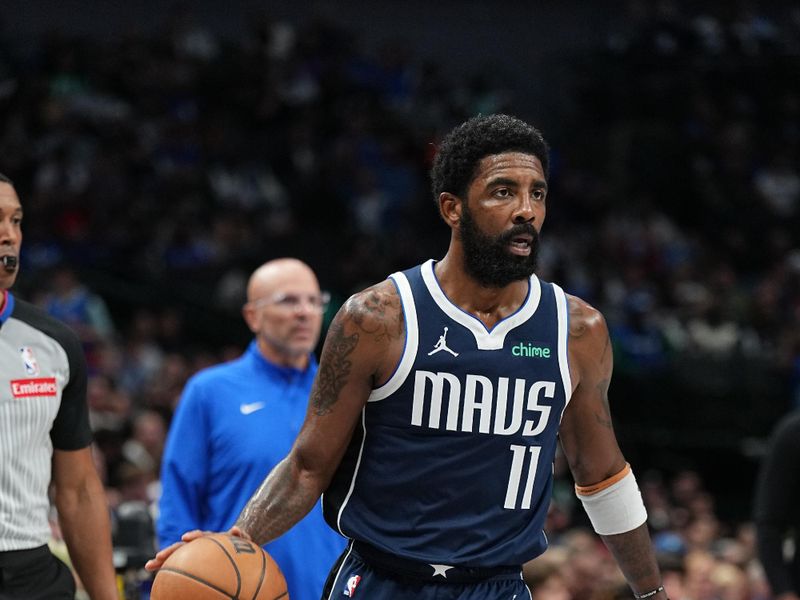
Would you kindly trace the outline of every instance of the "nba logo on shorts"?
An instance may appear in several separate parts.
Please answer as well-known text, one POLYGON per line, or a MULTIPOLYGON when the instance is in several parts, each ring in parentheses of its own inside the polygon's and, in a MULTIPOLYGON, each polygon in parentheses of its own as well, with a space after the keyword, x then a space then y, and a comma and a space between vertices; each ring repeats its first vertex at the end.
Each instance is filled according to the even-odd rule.
POLYGON ((35 376, 39 374, 39 367, 32 350, 30 347, 20 347, 20 352, 24 368, 27 374, 35 376))
POLYGON ((344 596, 353 597, 355 594, 356 589, 361 580, 361 575, 353 575, 347 580, 346 588, 343 593, 344 596))

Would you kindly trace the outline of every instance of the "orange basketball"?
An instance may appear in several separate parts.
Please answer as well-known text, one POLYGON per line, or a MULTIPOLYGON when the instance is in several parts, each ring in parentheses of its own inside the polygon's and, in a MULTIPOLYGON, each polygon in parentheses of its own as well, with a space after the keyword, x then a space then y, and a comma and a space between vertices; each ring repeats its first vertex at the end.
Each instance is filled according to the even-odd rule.
POLYGON ((150 600, 288 600, 287 584, 278 566, 269 554, 254 543, 242 538, 221 534, 213 534, 193 540, 181 547, 166 560, 154 579, 150 600))

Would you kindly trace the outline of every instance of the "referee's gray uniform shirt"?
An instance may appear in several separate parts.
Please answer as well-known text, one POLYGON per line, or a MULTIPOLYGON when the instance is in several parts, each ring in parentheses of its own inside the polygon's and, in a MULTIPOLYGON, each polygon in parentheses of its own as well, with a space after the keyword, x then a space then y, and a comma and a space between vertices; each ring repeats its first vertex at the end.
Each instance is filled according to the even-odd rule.
POLYGON ((53 449, 74 450, 88 446, 91 442, 86 395, 86 363, 78 338, 67 326, 49 316, 40 309, 16 298, 9 291, 0 294, 0 551, 23 550, 42 546, 50 540, 48 487, 51 479, 51 464, 53 449))

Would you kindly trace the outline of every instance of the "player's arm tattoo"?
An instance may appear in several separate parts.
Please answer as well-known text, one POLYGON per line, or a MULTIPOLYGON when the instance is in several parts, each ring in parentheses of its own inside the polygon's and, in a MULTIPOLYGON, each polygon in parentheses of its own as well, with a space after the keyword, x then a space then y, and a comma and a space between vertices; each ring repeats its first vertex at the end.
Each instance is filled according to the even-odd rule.
POLYGON ((234 524, 244 530, 257 544, 261 545, 275 539, 287 531, 306 515, 319 497, 298 489, 291 475, 291 465, 288 456, 271 472, 248 502, 234 524))
POLYGON ((404 325, 403 312, 400 307, 399 299, 396 294, 379 293, 373 289, 366 293, 357 309, 353 311, 352 318, 353 322, 367 334, 372 335, 377 342, 387 342, 404 335, 404 325))
POLYGON ((338 319, 333 321, 327 336, 325 355, 325 359, 321 364, 311 395, 310 401, 317 416, 322 416, 331 412, 333 406, 336 402, 342 389, 346 385, 352 366, 350 356, 359 341, 359 333, 354 333, 348 336, 345 332, 343 324, 338 319))
POLYGON ((595 418, 598 424, 609 428, 613 428, 608 397, 608 391, 610 383, 610 379, 604 379, 597 384, 596 389, 600 399, 600 405, 599 410, 595 412, 595 418))
MULTIPOLYGON (((601 425, 608 428, 613 428, 608 395, 610 384, 610 376, 604 376, 597 384, 595 389, 599 398, 599 405, 595 413, 596 422, 601 425)), ((610 374, 611 370, 612 357, 610 337, 606 335, 602 352, 599 357, 599 367, 601 372, 610 374)))
POLYGON ((311 405, 317 416, 323 416, 331 412, 342 390, 347 384, 352 372, 353 360, 364 360, 353 355, 360 341, 366 342, 377 351, 369 358, 374 358, 393 341, 404 334, 404 320, 399 298, 396 294, 374 289, 370 289, 348 301, 342 313, 335 318, 328 332, 318 374, 310 396, 311 405))

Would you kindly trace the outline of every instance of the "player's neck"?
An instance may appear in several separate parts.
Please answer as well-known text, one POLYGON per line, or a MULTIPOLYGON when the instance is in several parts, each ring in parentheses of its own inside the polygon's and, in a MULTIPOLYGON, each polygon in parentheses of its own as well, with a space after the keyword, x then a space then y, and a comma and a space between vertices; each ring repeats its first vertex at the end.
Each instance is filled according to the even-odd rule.
POLYGON ((442 289, 450 301, 465 311, 475 316, 484 323, 487 327, 491 327, 500 320, 507 317, 516 311, 524 301, 527 296, 529 288, 528 279, 516 281, 502 288, 490 287, 483 285, 468 274, 463 267, 463 262, 454 257, 451 252, 447 254, 444 258, 435 265, 435 274, 442 289))

